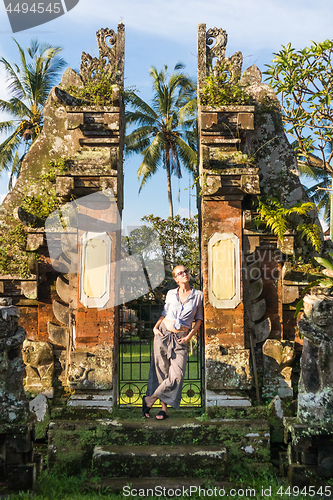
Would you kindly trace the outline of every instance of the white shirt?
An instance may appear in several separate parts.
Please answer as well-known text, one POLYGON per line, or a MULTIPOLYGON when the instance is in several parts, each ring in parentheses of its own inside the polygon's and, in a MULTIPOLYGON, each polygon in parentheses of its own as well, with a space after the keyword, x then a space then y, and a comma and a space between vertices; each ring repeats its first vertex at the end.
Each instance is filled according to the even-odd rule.
POLYGON ((199 319, 203 321, 203 292, 193 288, 183 303, 182 304, 179 298, 179 288, 169 290, 166 296, 165 305, 162 314, 165 318, 174 322, 174 327, 177 331, 183 326, 190 329, 193 322, 199 319))

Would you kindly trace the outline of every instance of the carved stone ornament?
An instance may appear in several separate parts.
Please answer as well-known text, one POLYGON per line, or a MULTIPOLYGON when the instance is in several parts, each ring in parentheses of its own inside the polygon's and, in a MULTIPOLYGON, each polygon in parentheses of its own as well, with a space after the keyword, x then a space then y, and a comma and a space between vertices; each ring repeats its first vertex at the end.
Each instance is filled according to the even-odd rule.
POLYGON ((222 69, 227 71, 230 74, 229 83, 234 83, 240 80, 243 60, 242 52, 238 51, 229 58, 225 56, 226 47, 228 36, 225 30, 215 27, 209 29, 206 34, 206 50, 207 72, 209 74, 214 74, 214 76, 218 76, 222 69), (215 40, 215 44, 212 46, 215 40), (215 65, 213 62, 215 59, 215 65))
POLYGON ((117 65, 116 46, 118 33, 115 33, 114 30, 107 28, 101 28, 96 34, 99 52, 99 57, 93 57, 83 51, 81 59, 80 73, 83 81, 86 83, 92 80, 95 74, 102 71, 106 74, 111 75, 117 71, 117 65))
POLYGON ((207 32, 206 36, 207 50, 207 64, 209 68, 213 68, 213 59, 217 58, 219 62, 224 59, 228 36, 225 30, 219 28, 213 27, 215 28, 210 28, 207 32), (214 38, 216 43, 211 47, 210 47, 214 42, 214 38))

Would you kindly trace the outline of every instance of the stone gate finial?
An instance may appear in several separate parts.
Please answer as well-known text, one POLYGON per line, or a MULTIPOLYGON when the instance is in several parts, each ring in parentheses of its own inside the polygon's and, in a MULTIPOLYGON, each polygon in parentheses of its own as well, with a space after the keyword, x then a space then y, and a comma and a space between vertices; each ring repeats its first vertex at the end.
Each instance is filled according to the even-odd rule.
POLYGON ((240 79, 243 59, 242 53, 239 51, 234 54, 230 57, 225 57, 226 47, 228 39, 228 34, 221 28, 210 28, 206 31, 206 24, 198 24, 198 82, 202 84, 205 78, 213 73, 216 77, 224 70, 229 73, 229 83, 234 83, 240 79))
POLYGON ((117 34, 114 30, 107 28, 103 28, 96 32, 96 36, 99 52, 99 57, 93 57, 83 51, 81 58, 80 74, 85 84, 94 79, 97 73, 103 72, 113 80, 118 83, 123 84, 124 74, 124 24, 120 22, 117 29, 117 34))

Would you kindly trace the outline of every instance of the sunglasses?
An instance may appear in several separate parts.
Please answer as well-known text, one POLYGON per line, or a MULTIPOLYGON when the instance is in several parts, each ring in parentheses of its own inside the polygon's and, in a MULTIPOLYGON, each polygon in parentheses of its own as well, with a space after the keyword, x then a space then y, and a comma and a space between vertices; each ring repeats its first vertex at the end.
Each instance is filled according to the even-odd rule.
POLYGON ((181 276, 185 274, 189 274, 189 270, 188 269, 184 269, 186 270, 181 271, 176 274, 176 277, 181 276))

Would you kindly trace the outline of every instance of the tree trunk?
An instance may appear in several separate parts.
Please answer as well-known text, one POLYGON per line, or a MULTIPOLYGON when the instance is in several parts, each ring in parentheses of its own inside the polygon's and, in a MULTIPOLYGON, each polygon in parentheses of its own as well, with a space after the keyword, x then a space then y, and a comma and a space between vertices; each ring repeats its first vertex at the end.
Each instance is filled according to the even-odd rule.
MULTIPOLYGON (((169 151, 166 151, 166 162, 167 184, 168 196, 169 208, 170 216, 173 220, 173 218, 174 217, 173 212, 172 193, 171 188, 171 181, 170 162, 169 151)), ((174 265, 174 232, 172 232, 171 253, 170 258, 171 262, 171 266, 173 269, 174 265)))
POLYGON ((167 181, 168 201, 169 205, 169 209, 170 217, 174 218, 173 217, 173 209, 172 194, 171 185, 171 181, 170 162, 169 153, 167 150, 166 155, 166 167, 167 181))

